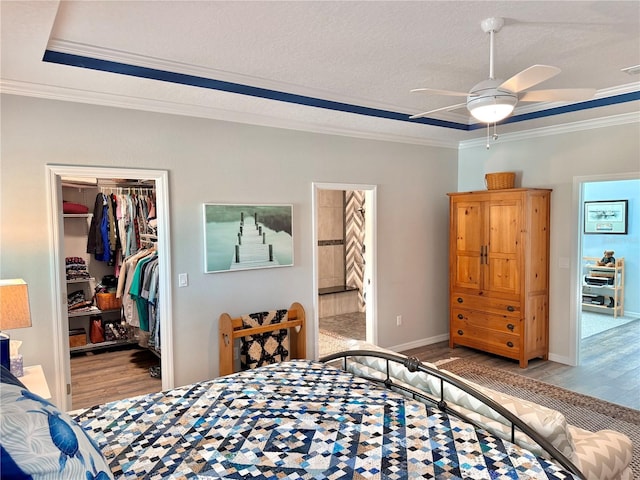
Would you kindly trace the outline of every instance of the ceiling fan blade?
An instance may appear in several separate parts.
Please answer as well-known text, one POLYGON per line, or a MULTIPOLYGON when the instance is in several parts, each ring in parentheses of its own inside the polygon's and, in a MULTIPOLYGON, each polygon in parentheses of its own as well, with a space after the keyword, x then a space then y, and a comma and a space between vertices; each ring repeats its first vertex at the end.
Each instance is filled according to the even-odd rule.
POLYGON ((469 95, 468 92, 460 92, 445 90, 436 89, 428 88, 417 88, 409 91, 413 93, 416 92, 420 92, 432 95, 460 96, 465 97, 469 95))
POLYGON ((544 65, 533 65, 513 76, 501 84, 498 88, 503 88, 516 93, 523 91, 544 81, 549 79, 560 73, 560 69, 556 67, 544 65))
POLYGON ((596 93, 596 89, 592 88, 573 88, 571 89, 562 89, 538 90, 525 92, 519 97, 519 101, 526 102, 559 101, 585 101, 593 98, 596 93))
POLYGON ((432 110, 418 114, 410 116, 409 118, 412 119, 420 118, 428 116, 428 115, 442 111, 449 111, 457 109, 462 107, 466 107, 466 102, 464 103, 458 104, 440 108, 432 110))

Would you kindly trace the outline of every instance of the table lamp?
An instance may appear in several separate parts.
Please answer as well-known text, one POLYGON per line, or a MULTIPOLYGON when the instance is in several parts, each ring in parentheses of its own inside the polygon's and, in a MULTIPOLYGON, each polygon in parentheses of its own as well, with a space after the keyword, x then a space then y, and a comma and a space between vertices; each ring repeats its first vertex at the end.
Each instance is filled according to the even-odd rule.
POLYGON ((2 331, 6 330, 30 327, 31 322, 28 293, 28 288, 26 282, 21 279, 9 279, 7 280, 0 280, 0 362, 5 368, 10 369, 10 340, 8 335, 2 331))

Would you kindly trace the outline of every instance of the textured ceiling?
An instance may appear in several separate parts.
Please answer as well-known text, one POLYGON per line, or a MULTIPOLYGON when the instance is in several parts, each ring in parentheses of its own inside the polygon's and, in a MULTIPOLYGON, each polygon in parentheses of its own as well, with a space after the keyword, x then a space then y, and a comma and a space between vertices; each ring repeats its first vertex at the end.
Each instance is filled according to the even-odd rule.
MULTIPOLYGON (((489 36, 480 30, 480 20, 492 16, 505 17, 505 25, 496 37, 495 75, 504 79, 535 63, 561 67, 562 72, 538 88, 596 87, 599 98, 640 91, 639 77, 620 72, 622 68, 640 64, 640 2, 514 1, 501 2, 435 1, 298 1, 115 1, 15 2, 2 0, 2 92, 6 92, 215 118, 266 125, 376 137, 418 143, 451 144, 485 135, 483 131, 442 127, 406 121, 411 114, 461 102, 459 98, 410 93, 411 88, 424 87, 466 91, 489 75, 489 36), (46 51, 74 54, 74 58, 102 60, 103 64, 146 67, 166 79, 175 73, 263 89, 306 99, 301 102, 285 101, 232 92, 136 76, 130 68, 121 74, 42 61, 46 51), (395 113, 396 120, 369 114, 375 110, 395 113), (320 99, 319 106, 309 106, 307 99, 320 99), (355 114, 351 107, 368 109, 355 114), (348 109, 329 108, 343 103, 348 109)), ((639 111, 638 100, 499 126, 504 133, 639 111)), ((432 117, 466 127, 470 121, 465 109, 432 117)), ((516 116, 554 107, 560 104, 524 104, 516 109, 516 116)))

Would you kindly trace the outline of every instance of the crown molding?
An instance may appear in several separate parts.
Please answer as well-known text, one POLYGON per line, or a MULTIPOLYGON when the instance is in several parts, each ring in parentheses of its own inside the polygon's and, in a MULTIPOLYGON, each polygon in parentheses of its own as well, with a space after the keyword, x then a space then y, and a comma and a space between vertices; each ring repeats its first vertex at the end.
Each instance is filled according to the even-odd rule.
POLYGON ((21 96, 25 96, 69 102, 83 103, 118 108, 138 110, 216 120, 245 124, 324 134, 408 144, 458 149, 458 140, 439 140, 418 136, 383 133, 329 126, 316 123, 285 119, 254 113, 248 113, 212 107, 172 102, 148 98, 112 94, 48 85, 0 79, 0 93, 21 96))
MULTIPOLYGON (((202 118, 254 125, 324 134, 445 148, 467 149, 481 147, 486 147, 486 138, 457 141, 444 141, 414 136, 367 132, 351 129, 339 128, 307 122, 293 121, 257 114, 248 114, 224 109, 176 103, 154 99, 110 94, 48 85, 0 79, 0 93, 70 102, 84 103, 104 106, 202 118)), ((585 130, 635 123, 640 123, 640 111, 623 114, 539 128, 519 132, 500 134, 500 143, 518 141, 585 130)))
MULTIPOLYGON (((527 139, 537 138, 563 134, 592 129, 608 127, 634 123, 640 123, 640 112, 632 112, 622 114, 599 118, 568 123, 545 127, 537 128, 519 132, 500 134, 500 143, 520 141, 527 139)), ((470 140, 464 140, 459 143, 459 150, 468 149, 481 147, 486 148, 487 142, 486 138, 477 138, 470 140)))

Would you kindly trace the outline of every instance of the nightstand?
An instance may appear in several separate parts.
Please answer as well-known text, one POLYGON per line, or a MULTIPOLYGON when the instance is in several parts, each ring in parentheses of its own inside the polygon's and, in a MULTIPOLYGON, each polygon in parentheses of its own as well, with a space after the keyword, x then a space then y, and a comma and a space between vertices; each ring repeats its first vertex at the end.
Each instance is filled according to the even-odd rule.
POLYGON ((24 376, 18 378, 31 392, 36 394, 45 399, 51 399, 51 394, 41 365, 34 365, 34 366, 23 367, 24 376))

